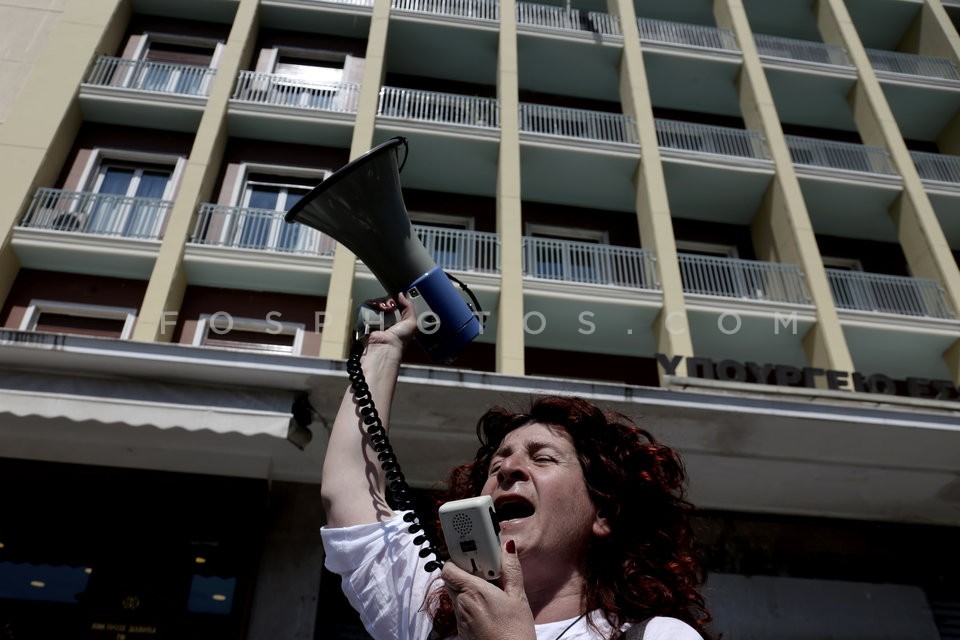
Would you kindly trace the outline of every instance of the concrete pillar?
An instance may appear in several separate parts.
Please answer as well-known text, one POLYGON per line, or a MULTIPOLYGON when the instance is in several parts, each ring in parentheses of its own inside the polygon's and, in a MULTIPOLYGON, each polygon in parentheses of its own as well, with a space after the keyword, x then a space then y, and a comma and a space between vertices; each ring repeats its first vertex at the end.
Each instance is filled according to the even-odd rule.
POLYGON ((757 257, 765 260, 799 265, 803 271, 807 288, 816 309, 816 323, 802 339, 809 366, 853 372, 853 364, 840 323, 809 215, 762 64, 755 46, 746 12, 741 0, 715 0, 714 9, 718 25, 734 32, 743 52, 743 65, 738 81, 738 90, 742 114, 748 128, 763 133, 775 167, 775 173, 759 211, 750 226, 757 257))
POLYGON ((313 640, 319 600, 319 590, 324 558, 320 529, 324 523, 319 487, 315 485, 275 481, 271 483, 269 515, 263 551, 251 605, 250 621, 247 636, 248 640, 313 640))
MULTIPOLYGON (((641 159, 635 176, 636 212, 642 248, 653 250, 656 257, 656 269, 663 294, 663 307, 654 322, 653 328, 657 351, 671 357, 676 355, 689 356, 694 355, 687 314, 667 191, 643 59, 637 18, 632 0, 608 0, 609 12, 619 17, 623 33, 624 45, 620 68, 620 93, 624 112, 635 119, 641 150, 641 159)), ((686 376, 685 360, 677 370, 676 375, 686 376)))
MULTIPOLYGON (((20 266, 11 244, 14 227, 25 212, 36 190, 42 186, 53 186, 72 146, 82 121, 78 98, 78 88, 93 61, 100 55, 114 53, 129 20, 130 8, 127 0, 71 0, 50 30, 43 49, 36 52, 32 70, 0 127, 0 301, 5 299, 16 278, 20 266)), ((15 19, 11 25, 0 28, 0 36, 14 37, 5 30, 12 28, 23 29, 23 23, 15 19)), ((46 15, 31 8, 31 13, 55 20, 53 10, 46 15)), ((13 91, 13 87, 1 87, 5 91, 13 91)))
MULTIPOLYGON (((844 46, 858 73, 858 80, 849 97, 855 121, 865 143, 887 149, 894 166, 903 179, 903 191, 889 210, 912 274, 917 277, 937 280, 943 285, 948 302, 954 311, 960 314, 960 272, 921 180, 868 58, 864 47, 842 0, 817 0, 815 8, 818 24, 825 41, 844 46)), ((960 382, 960 369, 951 367, 955 382, 960 382)))
POLYGON ((518 57, 515 0, 500 0, 500 27, 498 51, 498 75, 497 92, 500 108, 501 126, 496 195, 497 229, 500 237, 501 285, 497 313, 496 372, 511 375, 523 375, 525 370, 523 320, 522 225, 519 122, 519 62, 518 57))
POLYGON ((897 47, 898 51, 934 56, 951 60, 956 64, 960 65, 960 38, 943 6, 939 0, 926 0, 917 16, 897 47))
MULTIPOLYGON (((375 0, 367 43, 364 71, 350 151, 351 160, 368 151, 373 145, 379 95, 385 72, 385 62, 391 0, 375 0)), ((330 359, 343 359, 349 354, 352 338, 354 303, 352 294, 356 267, 356 256, 342 244, 338 244, 334 257, 321 338, 320 357, 330 359)))
POLYGON ((187 284, 183 262, 184 249, 192 229, 201 202, 211 199, 214 184, 220 169, 228 135, 226 119, 228 104, 238 72, 251 60, 258 24, 258 0, 240 0, 231 31, 224 49, 181 181, 133 334, 132 339, 139 341, 168 341, 173 337, 172 322, 179 310, 187 284))

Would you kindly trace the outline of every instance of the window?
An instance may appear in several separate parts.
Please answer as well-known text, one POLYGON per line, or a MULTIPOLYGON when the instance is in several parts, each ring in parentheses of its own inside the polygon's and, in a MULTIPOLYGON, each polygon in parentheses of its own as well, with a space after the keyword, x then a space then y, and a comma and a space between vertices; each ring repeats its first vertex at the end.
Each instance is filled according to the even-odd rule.
POLYGON ((173 174, 173 168, 160 165, 140 165, 115 161, 105 161, 100 166, 95 177, 92 191, 102 197, 95 198, 86 222, 85 231, 99 234, 146 238, 156 237, 166 208, 163 201, 168 192, 173 174))
POLYGON ((340 89, 340 84, 343 79, 345 58, 345 54, 321 52, 304 52, 299 55, 278 54, 273 72, 279 77, 274 86, 277 95, 276 103, 300 107, 322 109, 330 108, 340 89))
POLYGON ((687 254, 718 257, 735 258, 739 257, 737 246, 717 243, 677 240, 676 243, 677 250, 687 254))
POLYGON ((209 69, 215 66, 223 44, 212 40, 183 37, 163 34, 148 34, 144 36, 136 58, 142 62, 135 67, 126 86, 147 91, 193 95, 206 95, 210 74, 209 69))
POLYGON ((603 245, 609 245, 608 235, 605 231, 571 228, 539 224, 526 224, 526 233, 528 237, 526 256, 527 264, 526 269, 528 274, 538 278, 594 283, 607 282, 609 278, 605 274, 609 274, 609 254, 603 251, 603 245))
POLYGON ((129 340, 136 319, 137 309, 129 308, 71 303, 46 300, 31 300, 22 320, 19 329, 23 331, 31 331, 120 338, 129 340))
POLYGON ((181 157, 95 148, 78 184, 86 186, 85 193, 79 197, 71 212, 64 215, 57 227, 63 230, 136 238, 156 239, 160 237, 175 189, 175 185, 185 159, 181 157))
POLYGON ((301 354, 305 328, 303 324, 282 322, 277 319, 280 314, 268 314, 265 319, 257 319, 236 317, 222 311, 214 314, 201 315, 194 334, 193 345, 279 354, 296 355, 301 354))
POLYGON ((307 252, 317 248, 320 238, 319 232, 301 224, 285 223, 284 214, 316 185, 323 177, 312 177, 308 178, 256 172, 246 174, 239 195, 239 204, 241 211, 233 227, 234 240, 228 244, 242 248, 291 252, 307 252))

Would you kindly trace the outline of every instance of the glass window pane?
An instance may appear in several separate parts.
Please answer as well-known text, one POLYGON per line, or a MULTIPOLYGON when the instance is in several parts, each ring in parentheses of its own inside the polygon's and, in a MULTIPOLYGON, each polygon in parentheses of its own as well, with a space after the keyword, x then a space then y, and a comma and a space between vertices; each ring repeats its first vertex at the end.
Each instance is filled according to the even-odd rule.
POLYGON ((121 195, 127 195, 129 189, 135 173, 133 169, 113 167, 106 167, 103 174, 103 178, 97 190, 98 193, 121 195))

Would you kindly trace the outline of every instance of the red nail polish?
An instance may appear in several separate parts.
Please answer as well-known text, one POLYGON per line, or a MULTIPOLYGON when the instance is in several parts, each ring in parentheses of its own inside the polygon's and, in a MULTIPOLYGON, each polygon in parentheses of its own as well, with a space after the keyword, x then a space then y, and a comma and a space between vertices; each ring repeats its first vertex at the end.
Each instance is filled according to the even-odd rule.
POLYGON ((514 540, 507 540, 505 544, 505 548, 507 553, 514 554, 516 553, 516 548, 514 540))

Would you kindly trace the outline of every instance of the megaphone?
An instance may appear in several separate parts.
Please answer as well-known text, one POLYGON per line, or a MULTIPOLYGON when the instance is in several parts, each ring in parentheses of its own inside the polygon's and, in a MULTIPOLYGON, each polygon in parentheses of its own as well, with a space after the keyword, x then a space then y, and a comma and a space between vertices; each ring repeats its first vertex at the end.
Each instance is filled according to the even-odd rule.
POLYGON ((433 361, 449 362, 482 331, 478 317, 455 288, 447 274, 436 264, 413 229, 402 198, 399 175, 402 166, 399 162, 399 147, 407 148, 406 138, 394 137, 368 151, 334 173, 298 201, 285 215, 285 221, 301 223, 321 231, 344 245, 366 264, 387 292, 394 297, 402 291, 412 303, 419 319, 416 339, 433 361))

